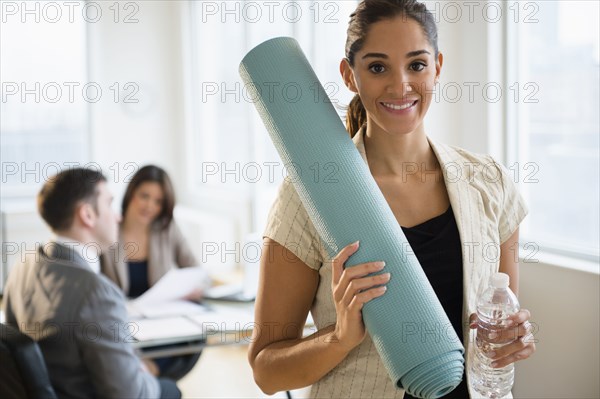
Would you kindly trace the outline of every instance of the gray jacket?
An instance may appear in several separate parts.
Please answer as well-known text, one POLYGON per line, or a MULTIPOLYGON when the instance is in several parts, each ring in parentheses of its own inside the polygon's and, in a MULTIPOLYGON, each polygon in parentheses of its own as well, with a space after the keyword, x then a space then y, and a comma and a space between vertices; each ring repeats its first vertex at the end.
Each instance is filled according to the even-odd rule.
POLYGON ((51 381, 60 398, 153 398, 161 396, 158 380, 141 369, 141 363, 130 344, 133 340, 129 331, 124 297, 120 290, 104 276, 94 273, 84 259, 70 248, 51 242, 40 249, 34 254, 29 254, 23 263, 14 267, 8 278, 4 295, 6 322, 38 341, 47 364, 51 381))

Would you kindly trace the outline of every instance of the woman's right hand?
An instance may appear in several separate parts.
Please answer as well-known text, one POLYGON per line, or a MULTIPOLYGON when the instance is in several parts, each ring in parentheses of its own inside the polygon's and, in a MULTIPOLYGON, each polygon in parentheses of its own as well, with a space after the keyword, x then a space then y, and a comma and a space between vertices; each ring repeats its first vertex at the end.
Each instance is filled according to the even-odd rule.
POLYGON ((372 273, 381 271, 385 267, 385 262, 371 262, 361 264, 344 269, 344 265, 350 256, 358 250, 360 242, 355 242, 342 249, 332 261, 332 284, 333 298, 335 303, 337 318, 334 334, 335 340, 348 352, 360 344, 366 336, 366 332, 361 311, 365 303, 383 295, 387 289, 385 285, 390 279, 390 273, 385 273, 372 276, 366 276, 372 273))

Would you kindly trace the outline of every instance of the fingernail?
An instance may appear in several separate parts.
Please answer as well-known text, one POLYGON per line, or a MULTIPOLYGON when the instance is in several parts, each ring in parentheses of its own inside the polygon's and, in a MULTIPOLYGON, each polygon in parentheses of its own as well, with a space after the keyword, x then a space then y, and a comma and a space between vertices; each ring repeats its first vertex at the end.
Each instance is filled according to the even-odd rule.
POLYGON ((494 361, 496 362, 492 362, 491 365, 491 366, 495 368, 496 367, 498 366, 498 362, 494 361))
POLYGON ((380 268, 384 268, 386 264, 384 263, 386 262, 378 262, 378 267, 380 268))
POLYGON ((494 358, 496 356, 496 352, 494 351, 490 352, 487 353, 487 354, 489 358, 494 358))
POLYGON ((385 273, 383 275, 382 273, 382 277, 386 280, 389 280, 391 276, 390 273, 385 273))
POLYGON ((353 245, 353 246, 358 247, 360 244, 359 240, 358 242, 357 240, 353 245))

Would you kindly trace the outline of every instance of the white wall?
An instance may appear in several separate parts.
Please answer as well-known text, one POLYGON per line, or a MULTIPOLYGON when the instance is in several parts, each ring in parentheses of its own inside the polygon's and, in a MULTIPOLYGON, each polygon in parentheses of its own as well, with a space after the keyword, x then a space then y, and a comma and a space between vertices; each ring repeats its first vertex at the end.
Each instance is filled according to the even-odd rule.
MULTIPOLYGON (((148 163, 154 163, 166 168, 178 184, 182 169, 180 155, 183 151, 182 113, 183 101, 181 94, 182 79, 181 71, 179 11, 176 2, 158 1, 137 2, 139 10, 134 16, 140 21, 136 23, 114 23, 113 18, 103 18, 97 23, 89 24, 90 80, 109 86, 117 82, 122 86, 131 81, 140 88, 135 97, 140 100, 138 104, 109 101, 102 101, 91 106, 92 157, 112 179, 117 191, 125 190, 127 176, 134 170, 130 163, 138 167, 148 163)), ((113 4, 101 2, 105 15, 113 15, 108 8, 113 4)))
MULTIPOLYGON (((151 162, 166 169, 173 181, 176 191, 178 205, 185 207, 175 215, 193 215, 193 217, 178 217, 183 231, 196 232, 189 237, 196 254, 202 259, 202 248, 207 245, 229 249, 245 237, 239 225, 247 222, 250 207, 225 206, 221 203, 206 203, 188 188, 190 175, 188 168, 194 153, 189 135, 189 116, 186 112, 187 91, 189 67, 185 62, 189 59, 187 29, 188 1, 146 1, 135 3, 140 7, 135 16, 139 23, 114 23, 113 18, 102 18, 99 23, 89 24, 90 81, 100 82, 105 88, 118 81, 122 86, 130 81, 140 88, 135 97, 140 100, 137 104, 109 101, 101 101, 91 107, 92 160, 100 165, 111 182, 118 208, 129 178, 140 167, 151 162)), ((113 16, 112 2, 101 3, 104 15, 113 16)), ((229 267, 235 267, 235 256, 228 256, 225 263, 229 267)), ((207 260, 217 263, 218 256, 214 255, 207 260)))
MULTIPOLYGON (((456 2, 450 3, 435 1, 424 1, 433 14, 438 26, 438 40, 439 50, 444 56, 439 86, 426 120, 426 130, 429 135, 441 141, 480 153, 489 153, 496 133, 490 126, 494 127, 493 114, 502 110, 502 102, 494 103, 486 101, 482 93, 482 86, 489 82, 501 82, 497 72, 488 66, 488 59, 494 55, 496 49, 490 46, 490 41, 494 40, 500 25, 487 23, 481 16, 481 5, 477 2, 480 13, 475 12, 475 7, 471 18, 466 6, 455 7, 456 2)), ((500 155, 495 151, 494 155, 500 155)))
POLYGON ((514 392, 516 398, 600 398, 600 353, 599 346, 600 328, 600 277, 597 273, 568 269, 547 263, 522 263, 520 270, 520 300, 522 307, 529 309, 536 327, 537 350, 533 357, 517 364, 514 392))

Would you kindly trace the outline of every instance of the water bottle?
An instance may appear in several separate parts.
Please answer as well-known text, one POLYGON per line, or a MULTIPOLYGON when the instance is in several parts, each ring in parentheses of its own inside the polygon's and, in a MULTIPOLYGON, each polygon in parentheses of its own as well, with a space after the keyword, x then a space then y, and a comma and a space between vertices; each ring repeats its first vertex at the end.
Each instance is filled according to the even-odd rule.
POLYGON ((482 395, 488 398, 502 398, 511 391, 514 380, 514 363, 502 368, 494 368, 490 366, 493 361, 487 354, 513 342, 517 337, 511 332, 507 331, 507 317, 519 311, 519 304, 516 297, 509 287, 509 276, 504 273, 495 273, 490 280, 490 285, 479 298, 477 304, 477 312, 478 320, 475 354, 471 367, 472 375, 471 379, 473 388, 482 395))

